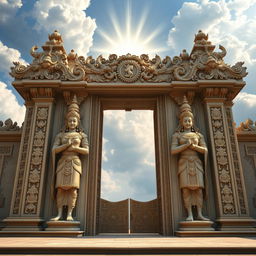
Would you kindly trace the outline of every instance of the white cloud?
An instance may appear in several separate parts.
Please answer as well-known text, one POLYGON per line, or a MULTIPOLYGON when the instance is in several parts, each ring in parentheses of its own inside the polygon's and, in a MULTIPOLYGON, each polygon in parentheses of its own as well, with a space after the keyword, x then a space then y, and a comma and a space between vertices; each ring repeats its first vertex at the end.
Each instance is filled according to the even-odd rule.
POLYGON ((65 47, 68 52, 73 49, 80 55, 84 56, 88 53, 89 49, 92 45, 93 39, 93 35, 96 28, 96 24, 95 20, 90 17, 87 17, 84 11, 90 4, 90 0, 72 0, 74 1, 66 0, 40 0, 35 3, 34 10, 34 16, 36 20, 36 24, 35 28, 40 31, 52 32, 56 29, 61 33, 63 38, 65 47))
POLYGON ((16 61, 18 61, 24 64, 26 64, 26 63, 21 57, 21 55, 19 51, 15 49, 11 48, 9 48, 0 41, 0 71, 6 73, 7 75, 10 71, 10 67, 13 66, 13 62, 16 61))
POLYGON ((113 172, 102 169, 101 178, 102 179, 101 188, 102 194, 106 197, 104 198, 109 198, 112 194, 118 192, 120 190, 120 186, 117 183, 114 176, 113 172))
POLYGON ((5 83, 1 82, 0 83, 0 107, 1 105, 0 112, 0 120, 4 121, 8 118, 10 118, 14 121, 18 121, 17 122, 20 126, 24 120, 25 112, 25 106, 23 106, 19 105, 15 96, 12 92, 11 90, 7 89, 7 85, 5 83))
POLYGON ((237 126, 242 122, 248 119, 249 118, 255 121, 256 121, 256 95, 252 94, 249 94, 245 92, 242 92, 238 94, 238 95, 235 99, 235 103, 233 109, 234 114, 235 118, 236 126, 237 126))
POLYGON ((244 12, 246 10, 252 6, 256 3, 256 0, 234 0, 227 3, 227 4, 230 9, 231 10, 237 11, 235 12, 239 14, 240 14, 244 12))
POLYGON ((201 0, 195 3, 184 2, 183 5, 176 15, 172 20, 173 26, 169 31, 168 42, 173 54, 177 54, 183 49, 191 49, 193 45, 194 35, 200 29, 209 34, 209 40, 216 44, 222 44, 227 50, 227 55, 224 60, 229 64, 233 64, 238 61, 245 61, 245 66, 248 66, 249 75, 245 80, 247 83, 246 90, 251 93, 255 92, 254 85, 254 80, 253 76, 256 72, 256 67, 255 52, 256 44, 255 40, 256 36, 256 32, 255 28, 256 24, 256 18, 255 13, 250 15, 249 10, 252 8, 256 8, 256 0, 232 0, 228 1, 218 0, 201 0))
POLYGON ((104 128, 103 151, 103 160, 102 167, 104 171, 104 175, 102 178, 102 183, 105 183, 104 176, 108 180, 109 176, 114 183, 119 185, 118 191, 114 190, 111 191, 111 187, 107 190, 102 190, 102 197, 108 200, 122 200, 130 197, 137 200, 150 200, 156 197, 155 149, 154 139, 153 116, 152 111, 137 111, 127 112, 126 111, 114 111, 104 111, 104 128), (105 161, 106 157, 108 161, 105 161))
POLYGON ((15 15, 18 9, 22 7, 22 1, 20 0, 0 0, 0 22, 6 22, 15 15))

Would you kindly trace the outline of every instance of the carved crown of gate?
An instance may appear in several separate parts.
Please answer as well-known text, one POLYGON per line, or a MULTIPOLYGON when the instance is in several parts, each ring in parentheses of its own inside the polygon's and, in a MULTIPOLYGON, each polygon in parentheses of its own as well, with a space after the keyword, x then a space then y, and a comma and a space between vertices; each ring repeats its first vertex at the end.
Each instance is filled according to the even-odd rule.
POLYGON ((65 51, 62 38, 58 31, 54 31, 49 37, 49 40, 42 46, 43 52, 37 52, 38 46, 33 46, 30 53, 34 59, 32 63, 26 66, 15 61, 10 74, 17 80, 23 79, 40 80, 85 81, 88 83, 111 83, 115 82, 128 83, 169 83, 173 81, 186 81, 209 80, 215 79, 222 80, 234 79, 239 80, 247 75, 246 69, 243 65, 243 62, 238 62, 233 66, 226 64, 223 59, 226 54, 226 50, 223 46, 219 45, 220 52, 214 52, 215 46, 208 40, 208 36, 200 30, 195 36, 193 49, 189 55, 185 49, 179 56, 172 57, 167 56, 163 59, 157 55, 151 59, 146 53, 139 56, 128 54, 119 57, 115 54, 110 54, 107 60, 100 55, 95 59, 90 56, 86 58, 82 56, 78 56, 72 49, 68 55, 65 51))

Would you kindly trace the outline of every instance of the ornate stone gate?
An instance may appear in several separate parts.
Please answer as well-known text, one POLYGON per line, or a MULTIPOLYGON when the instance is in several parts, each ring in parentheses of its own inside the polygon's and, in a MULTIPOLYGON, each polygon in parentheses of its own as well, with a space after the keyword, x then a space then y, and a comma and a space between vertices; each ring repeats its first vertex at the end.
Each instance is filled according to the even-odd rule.
MULTIPOLYGON (((210 152, 207 172, 209 183, 207 187, 208 197, 203 211, 215 224, 214 228, 209 229, 209 234, 231 231, 235 233, 244 232, 255 232, 254 221, 249 214, 248 203, 238 145, 233 126, 232 101, 245 84, 242 79, 248 74, 241 61, 232 66, 227 65, 223 59, 226 54, 225 48, 221 45, 219 53, 214 51, 215 47, 201 30, 195 36, 194 45, 190 55, 184 50, 179 56, 162 58, 156 55, 152 60, 145 54, 135 56, 130 54, 119 56, 112 54, 107 60, 101 56, 97 58, 78 56, 73 50, 67 55, 60 35, 56 30, 42 48, 43 52, 37 52, 37 47, 32 47, 31 54, 34 59, 30 65, 24 66, 15 62, 10 74, 15 78, 13 86, 25 100, 27 109, 23 129, 9 213, 3 221, 5 227, 1 230, 2 234, 15 234, 25 231, 29 233, 59 234, 59 229, 70 231, 65 223, 47 230, 47 222, 57 212, 55 203, 51 196, 51 186, 53 182, 54 170, 52 165, 51 150, 55 136, 63 126, 67 104, 76 93, 80 106, 81 123, 89 139, 89 156, 81 157, 83 170, 75 216, 79 222, 75 222, 76 230, 80 235, 84 230, 86 235, 96 235, 101 173, 102 125, 103 111, 107 109, 149 109, 154 111, 156 147, 156 166, 161 234, 168 236, 176 234, 187 235, 186 230, 179 229, 179 223, 186 218, 177 177, 177 157, 170 154, 171 138, 178 124, 177 118, 180 104, 185 94, 195 114, 195 121, 205 139, 210 152)), ((205 229, 201 226, 195 233, 199 233, 205 229)))

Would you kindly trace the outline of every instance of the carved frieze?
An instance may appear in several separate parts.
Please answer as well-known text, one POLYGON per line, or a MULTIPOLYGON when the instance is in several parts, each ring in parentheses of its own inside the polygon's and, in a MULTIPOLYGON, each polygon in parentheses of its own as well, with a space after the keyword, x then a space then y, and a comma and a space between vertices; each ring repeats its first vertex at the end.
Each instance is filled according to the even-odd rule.
POLYGON ((66 54, 61 36, 56 30, 54 33, 49 36, 49 40, 42 47, 44 52, 37 52, 38 46, 32 47, 31 54, 34 59, 30 65, 26 66, 14 61, 14 67, 11 68, 11 75, 16 79, 33 79, 37 80, 44 79, 70 81, 87 81, 88 83, 117 82, 130 83, 134 82, 143 83, 148 82, 155 83, 177 81, 189 81, 217 79, 225 80, 230 79, 241 79, 247 75, 245 66, 243 68, 243 62, 239 62, 232 66, 225 63, 223 59, 226 54, 226 50, 223 46, 219 46, 220 52, 214 52, 215 47, 208 39, 209 36, 200 31, 195 35, 194 46, 190 56, 185 50, 178 56, 172 58, 168 56, 162 59, 157 55, 151 59, 145 54, 138 56, 127 54, 119 57, 115 54, 112 54, 106 59, 100 56, 95 59, 90 56, 86 58, 75 54, 73 50, 68 54, 66 54))
POLYGON ((40 179, 42 168, 44 152, 44 148, 46 136, 49 107, 38 107, 36 111, 36 120, 33 139, 32 148, 31 160, 30 161, 29 170, 28 183, 26 191, 26 196, 24 210, 24 214, 37 214, 37 209, 39 192, 40 184, 40 179))
POLYGON ((230 163, 229 163, 227 147, 227 140, 226 135, 224 129, 222 107, 210 107, 210 115, 213 134, 215 151, 217 153, 215 154, 217 165, 217 171, 220 189, 221 200, 222 206, 222 211, 224 215, 232 215, 236 214, 236 210, 234 202, 233 186, 231 182, 230 163))
POLYGON ((232 115, 232 111, 230 107, 227 107, 226 109, 226 113, 228 125, 230 141, 231 145, 232 161, 234 166, 235 176, 238 193, 238 194, 240 209, 241 214, 247 214, 247 212, 245 202, 245 196, 244 191, 242 186, 241 175, 241 168, 239 164, 238 154, 239 154, 238 150, 237 150, 235 134, 234 129, 234 124, 232 115))

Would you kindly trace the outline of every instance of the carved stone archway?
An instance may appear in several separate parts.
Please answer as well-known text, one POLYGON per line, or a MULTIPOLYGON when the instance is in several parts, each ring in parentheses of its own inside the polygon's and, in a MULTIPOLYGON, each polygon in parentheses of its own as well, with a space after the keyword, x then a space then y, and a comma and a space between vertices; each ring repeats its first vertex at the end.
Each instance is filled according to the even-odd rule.
POLYGON ((248 74, 241 61, 232 66, 227 65, 223 59, 226 54, 225 48, 220 46, 220 52, 214 52, 215 47, 201 30, 195 36, 194 45, 190 55, 184 50, 179 56, 162 58, 156 55, 152 60, 145 54, 138 56, 129 54, 121 56, 111 54, 107 60, 101 56, 97 58, 78 56, 73 50, 67 55, 60 35, 56 30, 42 48, 43 52, 37 52, 37 47, 32 47, 31 54, 34 59, 30 65, 24 66, 15 62, 10 74, 15 78, 13 85, 26 102, 27 110, 23 130, 12 200, 9 217, 5 219, 6 230, 16 231, 24 229, 42 231, 42 223, 48 220, 56 209, 50 195, 51 178, 54 172, 51 164, 50 151, 54 137, 63 125, 63 118, 67 103, 74 92, 81 100, 80 107, 83 125, 89 138, 90 148, 89 157, 83 160, 86 167, 81 180, 80 195, 75 215, 80 221, 80 228, 88 235, 97 235, 97 211, 100 170, 102 115, 103 109, 153 109, 155 113, 156 159, 159 197, 161 201, 161 212, 162 234, 166 236, 176 233, 182 235, 178 228, 179 222, 183 219, 184 211, 177 182, 177 159, 170 155, 170 138, 177 125, 178 106, 182 97, 186 95, 196 115, 196 122, 205 136, 211 153, 209 160, 209 197, 205 211, 210 218, 216 222, 218 231, 235 230, 253 230, 252 225, 254 220, 249 217, 248 205, 240 157, 233 127, 232 101, 245 84, 242 79, 248 74), (38 131, 44 132, 42 137, 38 138, 38 131))

